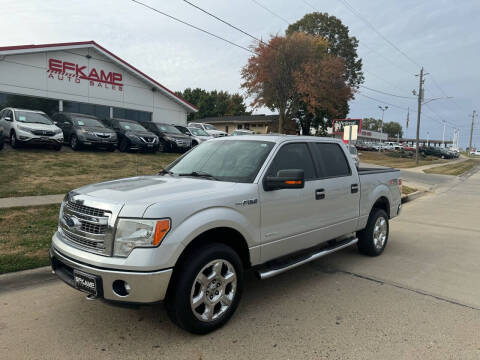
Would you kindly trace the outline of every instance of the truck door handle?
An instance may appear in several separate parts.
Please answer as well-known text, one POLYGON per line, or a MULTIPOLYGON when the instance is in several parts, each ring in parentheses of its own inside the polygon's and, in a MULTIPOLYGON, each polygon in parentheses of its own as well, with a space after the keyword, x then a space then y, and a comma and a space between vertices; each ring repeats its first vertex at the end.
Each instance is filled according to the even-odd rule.
POLYGON ((322 188, 323 189, 317 189, 315 192, 315 198, 316 200, 320 200, 325 198, 325 194, 324 191, 326 191, 322 188))
POLYGON ((359 189, 359 188, 358 184, 352 184, 351 187, 351 193, 357 193, 359 189))

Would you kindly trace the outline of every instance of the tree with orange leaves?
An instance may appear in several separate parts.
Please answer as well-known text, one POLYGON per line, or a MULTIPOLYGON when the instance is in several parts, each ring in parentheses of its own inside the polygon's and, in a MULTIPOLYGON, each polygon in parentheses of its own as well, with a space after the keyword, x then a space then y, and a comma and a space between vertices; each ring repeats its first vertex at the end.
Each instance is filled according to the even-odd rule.
POLYGON ((303 33, 294 33, 286 37, 276 36, 272 37, 268 43, 260 43, 254 50, 256 54, 250 58, 241 73, 244 80, 242 87, 246 89, 247 95, 253 97, 252 107, 258 107, 265 106, 272 110, 276 109, 279 113, 279 132, 286 132, 291 133, 295 131, 295 127, 291 121, 305 103, 311 112, 328 109, 334 113, 340 100, 351 99, 352 91, 345 80, 344 67, 341 59, 328 54, 328 42, 320 36, 314 36, 303 33))

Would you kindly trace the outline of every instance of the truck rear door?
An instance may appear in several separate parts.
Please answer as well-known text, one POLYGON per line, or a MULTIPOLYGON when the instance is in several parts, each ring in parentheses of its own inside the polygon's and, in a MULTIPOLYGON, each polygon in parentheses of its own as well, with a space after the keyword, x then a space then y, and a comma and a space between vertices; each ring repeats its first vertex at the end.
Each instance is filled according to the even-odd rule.
POLYGON ((322 226, 321 236, 323 241, 329 240, 336 237, 347 234, 356 230, 359 214, 360 192, 360 187, 359 178, 353 162, 349 160, 343 148, 338 143, 330 142, 311 142, 310 144, 319 175, 319 179, 315 181, 316 187, 318 221, 322 226))

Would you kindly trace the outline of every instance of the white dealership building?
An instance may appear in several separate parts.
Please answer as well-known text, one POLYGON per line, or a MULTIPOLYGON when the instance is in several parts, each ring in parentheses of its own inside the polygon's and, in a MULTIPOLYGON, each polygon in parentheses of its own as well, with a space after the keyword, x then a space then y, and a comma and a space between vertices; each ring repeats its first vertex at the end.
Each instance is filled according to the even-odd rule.
POLYGON ((198 111, 195 107, 155 80, 93 41, 83 42, 0 47, 0 105, 9 103, 9 98, 22 96, 47 99, 53 111, 67 111, 94 115, 102 118, 110 117, 144 121, 162 122, 172 124, 185 125, 188 113, 198 111))

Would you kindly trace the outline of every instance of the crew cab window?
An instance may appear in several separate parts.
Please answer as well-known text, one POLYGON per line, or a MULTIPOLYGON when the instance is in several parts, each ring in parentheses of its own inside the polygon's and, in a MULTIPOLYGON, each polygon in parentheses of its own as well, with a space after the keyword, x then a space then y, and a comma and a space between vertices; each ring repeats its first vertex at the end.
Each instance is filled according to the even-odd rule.
POLYGON ((304 171, 305 180, 310 180, 316 178, 313 162, 309 150, 306 143, 294 143, 283 145, 277 153, 267 172, 267 176, 276 176, 279 170, 298 169, 303 169, 304 171))
POLYGON ((314 155, 316 163, 321 173, 321 177, 324 178, 338 177, 347 176, 351 175, 351 171, 348 162, 342 149, 339 144, 333 143, 315 143, 313 147, 316 150, 314 155))

